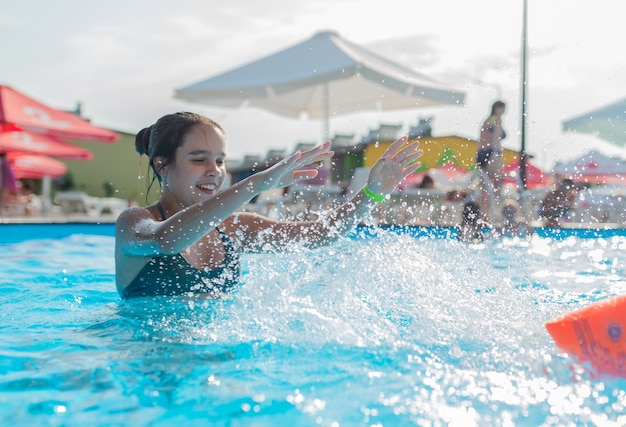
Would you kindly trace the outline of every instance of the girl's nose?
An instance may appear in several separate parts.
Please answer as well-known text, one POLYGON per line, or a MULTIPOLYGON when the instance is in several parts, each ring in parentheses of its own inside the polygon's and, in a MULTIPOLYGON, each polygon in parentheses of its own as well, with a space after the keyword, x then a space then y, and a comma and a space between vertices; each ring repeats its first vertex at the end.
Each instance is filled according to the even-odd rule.
POLYGON ((220 174, 220 169, 218 165, 214 162, 210 162, 205 172, 206 177, 207 176, 211 176, 218 175, 220 174))

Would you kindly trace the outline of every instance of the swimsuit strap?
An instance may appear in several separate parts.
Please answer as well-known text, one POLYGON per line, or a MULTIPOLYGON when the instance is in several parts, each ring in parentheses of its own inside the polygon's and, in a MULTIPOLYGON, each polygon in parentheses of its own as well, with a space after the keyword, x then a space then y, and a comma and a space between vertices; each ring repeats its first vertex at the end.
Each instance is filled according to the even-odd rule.
POLYGON ((162 220, 164 221, 166 218, 166 216, 164 210, 160 201, 157 201, 156 205, 158 209, 162 220))
POLYGON ((219 227, 214 228, 218 231, 219 235, 220 238, 223 244, 226 254, 231 256, 236 255, 237 250, 236 252, 235 246, 232 239, 221 230, 219 227))

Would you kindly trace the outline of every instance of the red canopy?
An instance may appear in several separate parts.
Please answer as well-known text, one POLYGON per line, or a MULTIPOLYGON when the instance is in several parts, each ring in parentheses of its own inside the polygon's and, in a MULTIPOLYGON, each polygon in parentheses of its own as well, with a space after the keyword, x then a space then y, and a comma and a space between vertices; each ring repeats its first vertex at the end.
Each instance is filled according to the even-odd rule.
POLYGON ((48 175, 53 178, 57 178, 67 173, 67 168, 65 164, 52 158, 42 155, 12 152, 7 153, 8 160, 14 172, 16 179, 41 179, 48 175))
MULTIPOLYGON (((533 165, 527 160, 526 163, 526 183, 528 188, 546 187, 552 184, 553 179, 550 174, 533 165)), ((519 159, 511 163, 504 166, 505 179, 504 183, 519 185, 519 159)))
POLYGON ((93 156, 91 152, 81 147, 66 142, 54 137, 22 130, 14 126, 4 125, 0 125, 0 151, 11 152, 23 152, 50 156, 71 159, 91 160, 93 156))
POLYGON ((71 113, 52 108, 6 86, 0 84, 0 123, 12 124, 29 131, 44 132, 50 136, 79 140, 92 140, 104 142, 113 142, 120 138, 117 133, 93 125, 89 122, 71 113))

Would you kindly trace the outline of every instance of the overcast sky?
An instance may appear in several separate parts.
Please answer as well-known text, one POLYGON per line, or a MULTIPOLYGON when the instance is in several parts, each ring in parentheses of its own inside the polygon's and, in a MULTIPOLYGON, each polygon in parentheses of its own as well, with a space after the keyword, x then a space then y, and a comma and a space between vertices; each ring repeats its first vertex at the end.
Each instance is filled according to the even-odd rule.
MULTIPOLYGON (((377 0, 230 0, 224 3, 207 0, 118 0, 96 1, 70 0, 1 0, 0 37, 4 44, 0 61, 0 81, 55 108, 72 109, 79 100, 85 115, 98 125, 134 134, 167 113, 183 110, 199 111, 216 119, 225 127, 229 139, 228 156, 237 159, 246 153, 264 155, 269 148, 283 148, 290 152, 299 141, 320 141, 322 124, 318 120, 290 119, 252 108, 235 110, 210 108, 173 99, 173 91, 305 40, 321 30, 333 30, 350 41, 429 76, 466 94, 466 106, 392 112, 370 112, 332 118, 330 133, 354 133, 358 140, 381 123, 402 124, 406 131, 422 117, 434 116, 433 134, 475 138, 492 102, 500 97, 508 104, 504 123, 509 135, 504 146, 519 150, 522 24, 523 0, 439 0, 435 1, 377 0)), ((609 155, 626 156, 625 150, 592 136, 562 132, 562 121, 626 97, 626 56, 623 52, 626 29, 623 20, 626 4, 620 0, 528 0, 528 118, 526 146, 538 165, 547 168, 559 160, 568 160, 593 147, 609 155)))

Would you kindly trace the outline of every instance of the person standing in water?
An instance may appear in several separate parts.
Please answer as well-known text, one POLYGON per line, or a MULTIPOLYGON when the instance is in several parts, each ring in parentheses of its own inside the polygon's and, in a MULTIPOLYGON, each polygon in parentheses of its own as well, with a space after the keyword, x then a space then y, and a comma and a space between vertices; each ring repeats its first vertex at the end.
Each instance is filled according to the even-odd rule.
POLYGON ((417 142, 407 143, 406 135, 395 141, 371 168, 366 185, 349 201, 316 221, 276 221, 257 214, 238 211, 242 206, 263 191, 289 186, 300 180, 315 178, 317 170, 305 166, 323 161, 333 155, 328 141, 308 151, 294 153, 276 164, 226 188, 221 188, 225 180, 226 135, 224 130, 217 122, 198 114, 181 112, 163 116, 155 124, 140 131, 136 136, 136 148, 139 154, 148 156, 151 168, 161 187, 161 194, 157 203, 144 207, 131 207, 121 213, 116 222, 115 246, 116 286, 122 298, 164 295, 180 295, 219 298, 234 288, 240 280, 239 255, 246 252, 282 251, 292 242, 317 247, 331 243, 352 230, 371 209, 395 189, 398 183, 419 166, 417 161, 422 154, 417 142))
POLYGON ((461 223, 456 226, 457 238, 460 241, 471 243, 480 243, 485 239, 485 235, 482 229, 488 225, 482 218, 481 209, 479 203, 474 201, 466 201, 463 206, 461 223))
POLYGON ((493 189, 493 194, 496 204, 500 197, 504 177, 503 166, 503 155, 502 140, 507 136, 502 126, 502 115, 504 114, 506 106, 503 101, 497 101, 493 103, 489 117, 484 121, 481 127, 476 158, 476 163, 478 167, 486 172, 493 189))
POLYGON ((560 181, 557 188, 547 193, 542 200, 540 204, 540 217, 543 221, 544 227, 555 228, 561 227, 562 221, 569 218, 575 201, 578 195, 578 187, 571 179, 567 178, 560 181))
POLYGON ((502 225, 499 231, 502 236, 511 237, 518 237, 525 238, 535 233, 532 227, 526 223, 525 219, 519 214, 520 208, 519 204, 514 200, 510 199, 503 202, 502 213, 503 220, 502 225))

